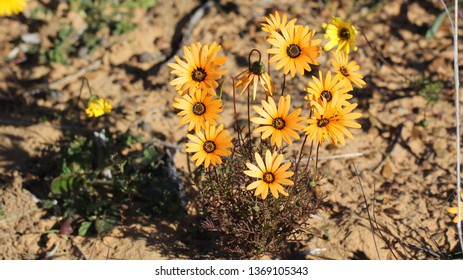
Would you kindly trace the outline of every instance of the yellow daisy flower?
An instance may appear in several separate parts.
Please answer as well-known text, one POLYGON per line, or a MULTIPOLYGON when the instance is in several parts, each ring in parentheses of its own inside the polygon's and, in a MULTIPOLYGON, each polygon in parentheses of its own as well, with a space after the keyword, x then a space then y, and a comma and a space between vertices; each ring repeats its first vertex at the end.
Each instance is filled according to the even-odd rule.
POLYGON ((207 90, 198 90, 191 96, 189 95, 185 95, 181 98, 175 98, 176 103, 173 104, 173 107, 182 110, 177 114, 182 117, 179 124, 189 124, 188 130, 190 131, 194 128, 197 133, 201 128, 206 128, 206 123, 208 123, 215 126, 216 124, 215 120, 220 120, 221 118, 218 113, 222 112, 222 105, 221 100, 217 99, 213 99, 214 97, 207 94, 207 90))
POLYGON ((0 0, 0 16, 10 16, 14 14, 18 14, 23 11, 26 6, 26 1, 24 0, 0 0))
MULTIPOLYGON (((454 217, 453 222, 456 223, 458 222, 458 207, 450 207, 448 210, 448 212, 452 214, 456 214, 457 216, 454 217)), ((463 202, 460 206, 460 211, 462 214, 461 220, 463 221, 463 202)), ((461 191, 460 196, 462 199, 463 197, 463 191, 461 191)))
POLYGON ((352 82, 353 83, 360 88, 366 85, 365 81, 363 80, 363 76, 359 73, 360 67, 357 62, 353 60, 349 62, 348 55, 343 52, 332 52, 334 59, 331 59, 331 64, 335 69, 336 75, 340 80, 344 81, 346 86, 349 90, 353 90, 352 82))
POLYGON ((340 77, 336 76, 332 77, 331 71, 327 71, 326 78, 320 70, 319 73, 319 78, 312 76, 313 82, 308 82, 309 87, 304 89, 308 93, 305 98, 307 100, 314 100, 320 103, 325 102, 331 102, 336 92, 339 95, 337 100, 342 100, 337 104, 342 105, 347 105, 346 100, 352 98, 352 95, 348 94, 349 90, 345 85, 344 81, 340 80, 340 77))
POLYGON ((338 44, 337 51, 343 50, 344 52, 349 53, 351 49, 355 51, 357 50, 356 41, 357 31, 354 26, 350 24, 350 21, 345 22, 338 17, 333 17, 332 22, 329 24, 323 23, 322 26, 326 31, 325 32, 324 37, 329 39, 324 48, 327 52, 338 44))
POLYGON ((90 117, 99 117, 107 113, 111 112, 112 108, 112 107, 108 100, 104 98, 101 98, 94 96, 90 98, 89 102, 85 111, 89 118, 90 117))
POLYGON ((333 100, 333 103, 328 103, 320 104, 314 101, 311 102, 313 113, 312 117, 307 120, 308 125, 304 130, 309 137, 310 141, 315 141, 322 145, 323 140, 330 140, 335 146, 339 142, 343 145, 345 145, 345 140, 343 135, 346 135, 348 138, 353 139, 352 135, 346 127, 359 128, 362 126, 353 120, 362 117, 362 113, 350 113, 357 107, 357 103, 351 104, 345 107, 341 108, 337 104, 338 100, 333 100))
POLYGON ((287 15, 283 13, 283 17, 281 19, 279 12, 275 10, 275 15, 271 14, 269 14, 269 18, 268 18, 264 16, 264 21, 265 19, 266 23, 262 23, 262 30, 268 33, 270 33, 265 38, 269 39, 273 37, 271 34, 272 32, 276 32, 281 34, 281 29, 287 28, 288 26, 296 24, 297 18, 291 19, 288 23, 287 19, 287 15))
POLYGON ((257 106, 253 106, 254 110, 262 117, 251 118, 250 121, 261 125, 253 131, 256 133, 263 133, 261 137, 265 139, 271 136, 271 144, 280 148, 283 140, 288 144, 292 143, 292 138, 298 139, 300 138, 297 131, 303 130, 304 126, 298 123, 304 120, 304 118, 299 116, 301 112, 301 109, 297 109, 289 114, 289 110, 291 106, 290 102, 291 102, 289 94, 286 97, 280 96, 279 100, 278 109, 272 97, 268 101, 262 100, 261 102, 264 109, 257 106))
POLYGON ((256 97, 257 86, 259 82, 260 82, 267 96, 271 96, 276 90, 273 81, 265 70, 265 67, 263 63, 259 61, 252 64, 249 70, 247 70, 237 76, 240 80, 234 84, 235 88, 242 87, 241 94, 251 85, 253 89, 253 101, 256 97))
POLYGON ((227 130, 223 130, 223 123, 217 127, 206 123, 205 134, 201 131, 196 132, 196 135, 187 134, 187 137, 192 141, 186 144, 187 147, 186 152, 195 153, 191 158, 192 161, 196 161, 196 166, 202 165, 203 161, 206 169, 211 164, 215 166, 222 163, 221 157, 230 155, 232 153, 229 149, 232 145, 232 137, 226 135, 228 134, 227 130))
POLYGON ((170 82, 171 85, 175 86, 175 89, 182 95, 186 92, 190 95, 194 94, 197 89, 207 90, 210 95, 215 95, 215 90, 218 86, 217 80, 227 71, 223 69, 217 69, 226 62, 226 57, 216 57, 221 47, 214 42, 210 46, 206 44, 203 47, 198 41, 194 44, 183 47, 184 57, 185 60, 181 59, 177 56, 174 57, 177 63, 168 63, 169 67, 173 68, 171 73, 179 76, 170 82))
POLYGON ((258 178, 258 180, 248 185, 246 189, 251 190, 256 189, 254 196, 259 196, 260 195, 262 199, 266 199, 269 190, 275 198, 279 198, 279 193, 285 196, 289 195, 282 185, 294 185, 294 182, 288 179, 295 173, 287 170, 291 165, 290 161, 281 165, 283 159, 283 155, 276 152, 272 153, 267 149, 265 156, 265 162, 259 154, 255 152, 255 158, 258 166, 250 163, 246 163, 246 166, 250 169, 243 172, 247 175, 254 178, 258 178))
POLYGON ((316 30, 309 30, 308 26, 304 27, 299 25, 295 26, 291 25, 286 28, 281 29, 281 36, 278 32, 272 31, 273 38, 268 39, 268 41, 274 48, 267 49, 267 53, 273 54, 270 60, 271 63, 276 62, 275 70, 278 70, 284 67, 284 73, 286 74, 290 72, 293 78, 298 70, 300 75, 304 75, 304 70, 311 71, 311 66, 308 64, 319 65, 319 62, 315 59, 320 56, 320 47, 316 45, 322 43, 320 39, 312 40, 316 30))

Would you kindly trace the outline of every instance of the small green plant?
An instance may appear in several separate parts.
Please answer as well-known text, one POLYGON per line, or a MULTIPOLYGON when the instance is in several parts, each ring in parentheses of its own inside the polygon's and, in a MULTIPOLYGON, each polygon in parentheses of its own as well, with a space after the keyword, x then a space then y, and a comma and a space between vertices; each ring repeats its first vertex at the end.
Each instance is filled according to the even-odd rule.
POLYGON ((439 101, 439 95, 442 91, 444 87, 444 83, 441 81, 431 81, 426 78, 422 78, 417 80, 412 83, 412 87, 418 91, 419 95, 423 97, 427 101, 426 108, 424 111, 424 116, 420 123, 423 127, 427 127, 429 123, 426 117, 427 107, 434 104, 439 101))
POLYGON ((118 135, 113 135, 104 131, 89 136, 77 135, 72 136, 70 141, 64 141, 58 159, 60 174, 52 180, 50 187, 50 198, 57 200, 65 218, 71 218, 77 226, 78 235, 87 235, 92 232, 101 233, 109 231, 120 221, 124 211, 133 211, 133 215, 175 215, 179 209, 174 185, 165 174, 164 165, 165 153, 160 148, 153 146, 148 146, 139 151, 134 149, 135 145, 141 142, 140 136, 135 136, 129 132, 118 135))
MULTIPOLYGON (((119 36, 132 30, 137 26, 132 22, 134 10, 139 7, 145 9, 152 7, 157 2, 154 0, 120 0, 118 1, 104 0, 95 1, 91 0, 69 0, 70 9, 77 12, 87 24, 86 28, 80 36, 78 31, 72 29, 69 23, 65 22, 54 38, 52 38, 52 47, 40 50, 40 61, 43 63, 57 63, 67 65, 69 64, 69 57, 76 55, 78 49, 85 47, 90 54, 101 47, 101 43, 103 38, 103 31, 108 30, 110 35, 119 36)), ((50 11, 44 9, 34 9, 33 16, 39 19, 41 14, 45 14, 50 11)))
POLYGON ((46 50, 42 50, 40 56, 40 62, 43 63, 49 62, 50 63, 58 63, 66 65, 69 65, 69 55, 73 53, 76 50, 73 44, 75 41, 75 36, 70 25, 65 24, 58 32, 56 37, 54 38, 52 43, 53 45, 52 47, 46 50))

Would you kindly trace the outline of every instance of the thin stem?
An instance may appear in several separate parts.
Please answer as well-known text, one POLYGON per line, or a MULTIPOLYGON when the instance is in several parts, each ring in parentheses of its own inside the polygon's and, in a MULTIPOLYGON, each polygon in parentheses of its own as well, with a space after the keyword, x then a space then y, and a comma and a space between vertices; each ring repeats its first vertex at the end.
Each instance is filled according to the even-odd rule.
POLYGON ((304 173, 307 173, 308 168, 310 164, 310 159, 312 158, 312 154, 314 141, 312 141, 310 147, 309 152, 308 159, 305 169, 304 173))
POLYGON ((268 59, 267 66, 268 75, 270 75, 270 52, 268 55, 268 59))
POLYGON ((320 143, 318 143, 317 146, 316 153, 315 164, 315 168, 313 180, 314 182, 315 180, 318 176, 318 164, 319 158, 318 160, 319 151, 320 143))
POLYGON ((238 141, 240 147, 241 145, 241 139, 240 134, 241 136, 240 130, 237 113, 236 104, 236 100, 235 83, 235 79, 233 76, 232 81, 233 85, 232 86, 233 98, 233 102, 234 118, 237 132, 238 136, 238 141))
POLYGON ((250 91, 248 86, 247 93, 247 116, 248 118, 247 117, 248 124, 249 138, 251 141, 251 130, 250 113, 250 91))
POLYGON ((286 74, 284 74, 283 77, 283 82, 282 87, 281 96, 283 96, 285 88, 286 78, 286 74))
POLYGON ((379 260, 381 260, 381 259, 375 236, 375 229, 373 225, 373 220, 371 216, 369 211, 369 207, 364 190, 360 176, 356 167, 353 161, 354 160, 350 160, 354 168, 356 176, 357 176, 362 193, 362 194, 365 204, 369 220, 373 238, 377 255, 379 260))
POLYGON ((259 64, 261 61, 261 53, 260 51, 256 49, 252 49, 249 54, 248 57, 248 70, 251 71, 251 67, 252 65, 251 61, 251 57, 253 53, 253 52, 257 52, 259 57, 258 60, 259 64))
POLYGON ((92 92, 88 79, 84 77, 81 78, 82 81, 79 93, 79 95, 77 103, 80 101, 81 96, 83 89, 84 85, 86 84, 89 91, 91 97, 93 95, 92 92))
POLYGON ((455 30, 454 32, 454 27, 450 13, 444 1, 442 0, 440 0, 440 1, 443 6, 449 20, 449 22, 451 26, 452 31, 454 34, 455 30))
POLYGON ((455 28, 453 29, 454 61, 454 70, 455 88, 456 126, 456 162, 457 184, 456 182, 457 190, 457 207, 458 211, 457 216, 458 221, 457 224, 457 230, 461 249, 463 254, 463 238, 462 229, 461 196, 461 163, 460 140, 460 114, 459 91, 460 83, 459 79, 458 44, 458 34, 457 30, 458 24, 458 0, 454 0, 454 24, 455 28))
POLYGON ((305 144, 308 137, 308 135, 305 135, 303 142, 301 146, 301 147, 298 158, 296 163, 294 175, 295 180, 297 183, 298 168, 302 157, 304 146, 305 148, 305 144))
POLYGON ((190 159, 188 151, 186 154, 187 163, 188 173, 190 178, 192 177, 192 173, 190 163, 190 159))

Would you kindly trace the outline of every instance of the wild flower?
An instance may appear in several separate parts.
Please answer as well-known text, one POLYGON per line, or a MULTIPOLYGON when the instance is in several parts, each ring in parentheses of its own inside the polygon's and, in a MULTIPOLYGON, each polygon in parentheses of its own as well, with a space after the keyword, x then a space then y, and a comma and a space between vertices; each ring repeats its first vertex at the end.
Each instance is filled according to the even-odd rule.
POLYGON ((300 138, 297 132, 302 130, 304 126, 298 122, 304 121, 304 117, 300 117, 301 110, 300 108, 295 110, 290 113, 289 111, 291 106, 291 99, 288 94, 286 97, 280 96, 278 104, 278 108, 273 98, 269 98, 268 101, 263 100, 261 101, 263 109, 258 106, 253 106, 253 109, 261 116, 259 117, 250 118, 251 122, 261 125, 253 131, 256 133, 262 133, 261 139, 265 139, 271 136, 271 144, 281 148, 283 140, 288 144, 292 143, 292 138, 298 139, 300 138))
POLYGON ((220 120, 222 119, 219 113, 222 112, 222 102, 218 99, 214 99, 214 96, 208 95, 206 90, 202 90, 198 89, 194 94, 190 95, 185 95, 181 98, 175 98, 176 103, 173 104, 173 107, 182 110, 177 114, 182 117, 179 124, 188 124, 188 130, 190 131, 194 128, 197 133, 201 128, 206 129, 206 122, 214 126, 216 125, 216 120, 220 120))
POLYGON ((111 112, 112 108, 112 107, 108 100, 104 98, 96 97, 98 96, 92 96, 89 101, 87 107, 85 111, 88 117, 99 117, 107 113, 111 112))
POLYGON ((232 137, 228 135, 228 131, 223 129, 223 123, 217 127, 207 123, 204 132, 197 130, 196 135, 188 134, 187 137, 192 141, 186 144, 187 147, 186 152, 195 153, 191 158, 192 161, 196 161, 196 167, 204 163, 205 168, 207 168, 211 165, 215 166, 222 163, 221 157, 230 155, 232 153, 229 149, 232 145, 232 137))
POLYGON ((303 89, 308 93, 305 98, 307 100, 314 100, 320 103, 325 102, 330 103, 337 92, 338 96, 339 105, 347 104, 345 100, 352 98, 352 95, 348 94, 349 90, 345 85, 345 81, 342 80, 337 76, 332 77, 331 71, 328 71, 325 77, 322 72, 323 71, 319 71, 319 78, 312 76, 312 81, 308 81, 308 87, 303 89))
POLYGON ((328 24, 324 23, 323 22, 322 27, 326 29, 324 37, 330 40, 325 44, 324 48, 327 52, 337 45, 338 46, 336 51, 343 51, 348 54, 351 49, 355 51, 357 50, 357 46, 355 45, 357 38, 357 31, 355 27, 349 21, 345 22, 339 17, 333 17, 332 22, 328 24))
POLYGON ((210 45, 207 44, 203 46, 198 42, 191 45, 183 47, 184 59, 175 56, 176 63, 168 63, 169 67, 173 68, 171 73, 179 76, 170 82, 171 85, 175 86, 175 88, 182 96, 186 93, 193 95, 198 89, 207 90, 208 94, 215 95, 215 88, 218 87, 218 81, 227 70, 218 68, 225 63, 227 57, 217 57, 217 53, 221 50, 221 46, 214 42, 210 45))
POLYGON ((290 25, 286 28, 281 29, 281 34, 275 31, 271 32, 273 38, 268 39, 268 41, 273 47, 267 50, 267 53, 273 54, 269 61, 271 62, 276 62, 275 69, 278 70, 283 68, 284 74, 290 73, 293 78, 296 74, 296 70, 300 75, 304 75, 304 71, 311 71, 311 65, 319 65, 319 62, 315 59, 320 56, 320 47, 318 46, 322 41, 319 39, 313 39, 316 30, 310 30, 308 26, 290 25))
POLYGON ((251 64, 249 69, 239 74, 237 77, 239 80, 234 84, 235 88, 243 87, 240 93, 241 95, 247 88, 252 86, 253 100, 257 99, 256 98, 256 94, 259 81, 260 82, 267 96, 272 96, 275 91, 275 87, 273 82, 269 74, 265 70, 265 65, 261 61, 257 61, 251 64))
POLYGON ((26 6, 26 1, 24 0, 1 0, 0 3, 0 16, 10 16, 14 14, 18 14, 23 11, 26 6))
POLYGON ((275 198, 279 198, 279 193, 285 196, 289 195, 282 185, 294 185, 294 182, 288 179, 295 173, 291 171, 287 171, 292 164, 289 162, 282 164, 283 159, 283 155, 276 152, 272 153, 268 149, 265 154, 265 162, 259 154, 255 152, 255 157, 257 164, 257 166, 251 163, 246 163, 246 165, 249 169, 243 172, 249 176, 258 179, 246 187, 247 190, 255 190, 254 196, 261 196, 262 199, 266 199, 269 190, 275 198))
POLYGON ((341 108, 338 104, 337 95, 335 95, 334 100, 330 103, 319 104, 317 101, 311 101, 312 110, 313 112, 312 116, 308 119, 306 121, 308 125, 304 130, 311 142, 315 140, 318 144, 322 144, 326 139, 326 141, 330 140, 335 145, 339 142, 343 145, 345 145, 345 140, 344 135, 353 140, 353 137, 347 128, 359 128, 362 126, 353 120, 360 118, 362 114, 360 113, 350 113, 357 107, 357 103, 350 104, 341 108))
POLYGON ((366 85, 365 81, 363 80, 363 76, 359 73, 360 67, 357 62, 353 60, 349 61, 348 55, 343 52, 332 52, 334 58, 330 61, 335 70, 337 76, 340 80, 345 82, 345 86, 350 90, 354 90, 353 89, 352 83, 356 85, 357 87, 361 88, 366 85))

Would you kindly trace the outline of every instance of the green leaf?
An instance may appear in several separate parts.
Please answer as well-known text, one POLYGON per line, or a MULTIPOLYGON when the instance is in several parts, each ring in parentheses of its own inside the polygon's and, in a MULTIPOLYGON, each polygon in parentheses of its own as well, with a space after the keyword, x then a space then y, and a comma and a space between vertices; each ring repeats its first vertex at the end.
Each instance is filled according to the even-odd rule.
POLYGON ((83 222, 80 226, 78 230, 78 234, 81 236, 86 236, 87 233, 93 222, 91 221, 85 221, 87 222, 83 222))
POLYGON ((444 11, 438 16, 431 27, 427 31, 425 37, 429 39, 430 38, 434 38, 440 27, 443 21, 446 17, 446 12, 444 11))
POLYGON ((98 233, 102 233, 110 231, 115 225, 116 223, 116 221, 114 217, 105 216, 107 217, 99 218, 95 221, 95 228, 98 233))
POLYGON ((70 174, 71 172, 71 170, 67 164, 66 161, 64 161, 62 167, 62 173, 65 174, 70 174))
POLYGON ((43 200, 42 203, 42 208, 45 209, 50 209, 54 207, 55 203, 54 201, 50 200, 43 200))
POLYGON ((52 192, 55 194, 59 194, 58 195, 68 191, 69 189, 70 183, 72 176, 67 175, 63 175, 58 177, 53 180, 50 187, 52 192))

